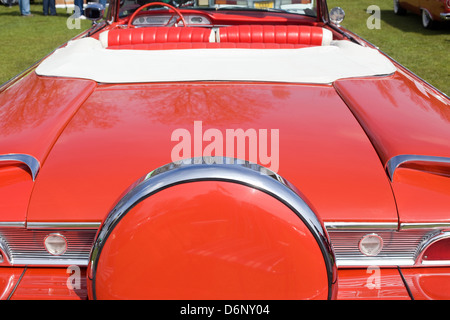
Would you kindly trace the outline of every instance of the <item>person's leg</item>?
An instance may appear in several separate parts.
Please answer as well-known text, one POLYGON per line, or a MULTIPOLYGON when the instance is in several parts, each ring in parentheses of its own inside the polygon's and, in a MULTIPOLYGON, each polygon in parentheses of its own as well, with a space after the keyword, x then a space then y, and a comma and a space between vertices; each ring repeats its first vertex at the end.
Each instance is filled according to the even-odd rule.
POLYGON ((43 0, 43 13, 44 15, 48 15, 49 11, 48 8, 49 10, 49 0, 43 0))
POLYGON ((19 0, 19 4, 20 10, 22 15, 26 16, 31 15, 30 8, 30 4, 29 0, 19 0))
POLYGON ((74 0, 74 3, 77 8, 74 8, 78 11, 75 12, 75 16, 77 17, 82 15, 84 14, 83 9, 83 0, 74 0))
POLYGON ((50 14, 52 15, 56 15, 56 9, 55 0, 48 0, 49 2, 49 6, 50 14))

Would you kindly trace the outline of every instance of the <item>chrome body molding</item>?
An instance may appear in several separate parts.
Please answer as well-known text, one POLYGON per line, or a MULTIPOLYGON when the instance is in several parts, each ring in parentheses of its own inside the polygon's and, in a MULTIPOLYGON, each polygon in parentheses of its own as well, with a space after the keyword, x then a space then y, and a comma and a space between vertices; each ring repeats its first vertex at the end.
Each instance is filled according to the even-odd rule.
POLYGON ((101 222, 28 222, 25 226, 29 229, 97 229, 101 226, 101 222))
POLYGON ((34 157, 30 155, 24 154, 6 154, 4 155, 0 155, 0 161, 6 162, 4 161, 19 162, 25 164, 29 169, 31 173, 32 178, 33 182, 35 180, 40 168, 40 164, 38 160, 34 157))
POLYGON ((336 261, 338 267, 367 267, 372 265, 389 267, 406 266, 425 266, 429 265, 438 266, 450 266, 450 261, 445 260, 435 261, 427 261, 423 259, 424 252, 433 244, 442 239, 450 238, 450 222, 408 223, 401 223, 399 228, 396 223, 386 222, 324 222, 326 227, 335 253, 336 261), (360 252, 359 247, 360 241, 365 235, 375 233, 383 239, 383 247, 379 254, 375 256, 366 256, 360 252))
POLYGON ((30 222, 20 221, 4 222, 0 221, 0 228, 16 228, 39 229, 97 229, 101 226, 101 222, 30 222))
POLYGON ((16 221, 14 222, 0 222, 0 228, 25 228, 26 224, 26 222, 24 221, 16 221))
POLYGON ((398 228, 398 224, 395 222, 324 222, 325 227, 329 230, 340 230, 338 229, 345 230, 372 230, 376 229, 377 230, 383 229, 394 230, 398 228))
POLYGON ((441 229, 450 228, 450 222, 429 222, 425 223, 401 223, 400 226, 400 230, 413 229, 441 229))
POLYGON ((393 177, 396 169, 404 163, 413 162, 422 162, 437 163, 448 164, 450 168, 450 158, 446 157, 431 156, 421 155, 417 155, 403 154, 405 155, 400 155, 392 157, 386 164, 386 170, 389 177, 390 181, 393 181, 393 177))
POLYGON ((289 183, 282 177, 260 165, 241 160, 222 157, 205 157, 189 159, 165 165, 151 172, 137 181, 116 205, 106 218, 97 235, 90 259, 90 269, 88 275, 93 283, 93 290, 95 298, 95 280, 97 264, 101 255, 101 250, 109 235, 120 221, 135 204, 156 193, 169 187, 185 183, 201 181, 221 181, 237 183, 257 189, 272 196, 286 205, 303 221, 315 238, 322 252, 327 271, 330 299, 332 294, 332 287, 336 280, 336 267, 334 255, 326 229, 313 211, 289 183))

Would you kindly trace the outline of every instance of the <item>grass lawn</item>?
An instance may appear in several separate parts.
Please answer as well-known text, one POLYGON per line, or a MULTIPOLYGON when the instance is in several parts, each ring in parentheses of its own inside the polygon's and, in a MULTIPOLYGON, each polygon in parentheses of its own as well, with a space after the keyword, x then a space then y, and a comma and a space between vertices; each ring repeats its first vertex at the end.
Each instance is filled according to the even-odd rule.
POLYGON ((422 27, 420 16, 410 13, 404 16, 396 16, 393 12, 393 0, 328 0, 329 9, 339 6, 347 13, 342 26, 348 29, 377 46, 384 52, 416 74, 443 92, 450 96, 450 23, 442 24, 439 29, 427 30, 422 27), (368 29, 367 20, 372 14, 366 12, 370 5, 377 5, 380 9, 380 29, 368 29))
POLYGON ((73 13, 67 13, 67 9, 57 9, 57 16, 43 16, 42 2, 35 1, 31 6, 31 13, 35 16, 29 17, 23 17, 20 15, 19 6, 15 4, 11 9, 0 4, 0 84, 5 82, 51 52, 56 48, 77 35, 91 26, 90 20, 80 20, 81 24, 79 29, 69 29, 67 26, 67 20, 73 13))
MULTIPOLYGON (((342 7, 346 12, 346 17, 342 25, 369 41, 403 65, 445 93, 450 95, 450 23, 442 25, 440 29, 432 30, 425 30, 421 25, 420 16, 409 13, 405 16, 394 16, 392 0, 328 0, 329 9, 336 6, 342 7), (365 11, 371 5, 377 5, 380 9, 380 29, 368 29, 366 22, 371 15, 365 11)), ((81 20, 81 29, 69 29, 66 23, 71 14, 65 9, 57 9, 58 13, 57 17, 43 16, 42 11, 42 2, 36 2, 30 6, 34 17, 21 17, 17 4, 11 8, 0 6, 0 39, 1 43, 0 56, 0 84, 4 82, 34 63, 68 40, 90 27, 90 20, 81 20)))

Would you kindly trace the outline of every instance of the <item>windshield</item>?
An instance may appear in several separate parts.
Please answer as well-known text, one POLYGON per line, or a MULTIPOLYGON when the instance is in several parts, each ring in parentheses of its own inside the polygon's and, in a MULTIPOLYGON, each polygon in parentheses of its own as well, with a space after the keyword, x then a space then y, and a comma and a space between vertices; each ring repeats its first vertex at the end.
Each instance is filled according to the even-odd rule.
MULTIPOLYGON (((259 11, 284 12, 316 17, 316 0, 233 0, 161 0, 157 2, 163 2, 171 5, 177 8, 185 9, 210 10, 222 10, 226 11, 230 10, 259 11)), ((157 1, 147 0, 120 0, 120 16, 123 17, 130 15, 138 8, 142 5, 157 1)), ((162 9, 161 8, 153 7, 148 10, 162 9)))

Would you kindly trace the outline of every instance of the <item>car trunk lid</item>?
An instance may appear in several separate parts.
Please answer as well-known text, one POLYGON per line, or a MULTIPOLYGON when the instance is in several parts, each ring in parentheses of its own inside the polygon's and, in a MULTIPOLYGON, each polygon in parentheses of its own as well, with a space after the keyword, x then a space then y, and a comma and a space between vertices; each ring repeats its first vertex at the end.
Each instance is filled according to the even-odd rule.
POLYGON ((381 163, 367 136, 331 85, 312 85, 257 83, 198 82, 190 83, 115 85, 102 85, 87 99, 56 142, 37 180, 28 214, 28 221, 101 221, 127 188, 138 179, 153 170, 172 161, 175 148, 181 149, 180 142, 191 146, 191 156, 205 152, 211 147, 212 137, 221 137, 224 155, 230 143, 226 131, 255 133, 258 144, 247 142, 245 159, 250 161, 251 148, 258 150, 256 162, 274 169, 301 191, 322 219, 328 221, 370 221, 397 222, 397 214, 388 179, 381 163))

